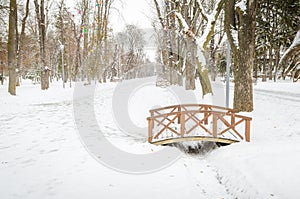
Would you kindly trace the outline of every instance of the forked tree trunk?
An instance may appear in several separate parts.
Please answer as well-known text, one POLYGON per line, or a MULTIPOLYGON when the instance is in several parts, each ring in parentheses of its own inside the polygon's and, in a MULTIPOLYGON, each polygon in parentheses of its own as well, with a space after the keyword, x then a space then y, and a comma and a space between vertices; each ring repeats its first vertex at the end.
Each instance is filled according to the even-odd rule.
POLYGON ((245 112, 249 112, 253 111, 253 89, 252 84, 253 68, 255 57, 255 28, 256 8, 257 4, 256 0, 247 1, 246 6, 246 11, 239 9, 235 10, 235 0, 230 0, 226 2, 225 8, 225 28, 231 47, 234 58, 234 80, 235 84, 234 95, 234 109, 238 112, 244 111, 245 112), (232 34, 232 28, 235 27, 238 31, 238 47, 234 40, 232 34), (235 12, 237 12, 239 16, 239 21, 235 22, 235 12))

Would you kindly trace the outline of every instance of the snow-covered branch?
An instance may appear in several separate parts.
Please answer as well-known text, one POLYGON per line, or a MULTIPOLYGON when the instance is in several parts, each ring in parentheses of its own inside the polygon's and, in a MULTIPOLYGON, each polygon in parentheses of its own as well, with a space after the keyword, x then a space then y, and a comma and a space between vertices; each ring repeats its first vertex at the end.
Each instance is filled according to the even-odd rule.
POLYGON ((206 12, 202 5, 203 4, 199 1, 201 0, 197 0, 196 2, 199 10, 201 14, 204 19, 204 20, 208 21, 207 13, 206 12))
POLYGON ((188 32, 190 28, 186 21, 183 17, 181 13, 179 12, 175 12, 176 17, 178 18, 179 22, 183 28, 184 33, 187 33, 188 32))
MULTIPOLYGON (((200 60, 199 60, 203 66, 205 65, 204 54, 205 49, 208 44, 210 39, 213 34, 217 19, 221 10, 224 0, 217 0, 217 1, 213 10, 211 14, 207 15, 207 25, 204 31, 200 38, 197 38, 195 34, 191 31, 191 29, 184 18, 180 12, 175 12, 176 17, 177 17, 179 22, 183 28, 184 33, 191 37, 195 39, 199 50, 199 56, 200 60)), ((201 5, 201 4, 199 0, 197 0, 198 6, 201 5)))
POLYGON ((206 28, 205 28, 204 32, 200 38, 198 40, 197 38, 197 43, 200 48, 204 50, 208 44, 209 41, 214 31, 215 25, 216 25, 216 21, 221 11, 223 3, 226 2, 223 0, 217 0, 214 8, 211 14, 208 15, 207 18, 208 19, 206 28))
POLYGON ((279 65, 280 65, 284 62, 296 51, 300 51, 300 30, 298 30, 298 31, 291 46, 288 48, 280 60, 279 65))
POLYGON ((247 9, 246 2, 247 4, 246 0, 242 0, 235 5, 235 9, 242 14, 245 14, 247 9))

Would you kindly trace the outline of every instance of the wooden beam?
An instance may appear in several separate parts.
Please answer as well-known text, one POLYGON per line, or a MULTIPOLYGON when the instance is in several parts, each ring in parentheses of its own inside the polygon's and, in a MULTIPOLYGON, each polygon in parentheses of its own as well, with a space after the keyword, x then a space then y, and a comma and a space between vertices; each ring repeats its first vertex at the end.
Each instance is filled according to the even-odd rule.
POLYGON ((169 127, 170 124, 174 122, 177 117, 177 114, 168 124, 164 124, 156 119, 153 119, 160 124, 161 124, 165 127, 163 128, 162 128, 160 132, 156 135, 155 136, 154 138, 157 139, 159 135, 161 135, 164 131, 165 130, 168 128, 170 130, 176 134, 178 134, 175 130, 169 127))
POLYGON ((180 142, 197 141, 206 141, 222 143, 229 144, 238 142, 239 141, 225 138, 216 138, 204 136, 191 136, 182 138, 181 137, 177 138, 171 138, 157 141, 151 142, 151 144, 158 145, 162 145, 176 143, 180 142))
POLYGON ((246 141, 249 142, 250 142, 250 120, 246 120, 245 129, 245 133, 246 141))
POLYGON ((152 140, 153 135, 152 134, 153 122, 152 118, 147 118, 148 122, 148 142, 150 142, 151 144, 152 140))
POLYGON ((217 135, 217 130, 218 126, 217 128, 218 115, 214 113, 213 114, 213 131, 212 129, 213 133, 213 137, 215 137, 216 139, 217 135))

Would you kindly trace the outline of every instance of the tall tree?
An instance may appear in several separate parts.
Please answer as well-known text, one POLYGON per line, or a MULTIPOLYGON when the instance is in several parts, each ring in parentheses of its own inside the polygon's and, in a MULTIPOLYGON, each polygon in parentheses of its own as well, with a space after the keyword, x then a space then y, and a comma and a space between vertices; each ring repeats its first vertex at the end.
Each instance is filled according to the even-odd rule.
MULTIPOLYGON (((17 69, 19 74, 20 72, 21 65, 22 59, 22 53, 24 44, 25 36, 26 21, 28 17, 29 13, 29 4, 30 0, 26 0, 25 13, 25 14, 21 21, 21 30, 18 41, 17 59, 17 69)), ((17 78, 17 86, 19 86, 19 78, 17 78)))
POLYGON ((16 55, 17 45, 17 1, 15 0, 11 0, 10 3, 9 21, 9 25, 8 44, 7 48, 8 50, 8 61, 9 79, 8 92, 12 95, 16 95, 16 68, 17 62, 16 55))
POLYGON ((39 58, 39 62, 41 73, 41 89, 44 90, 49 88, 49 75, 48 71, 46 67, 46 55, 45 51, 46 31, 45 10, 45 4, 44 0, 40 0, 40 4, 38 1, 39 0, 34 0, 36 15, 37 20, 38 24, 39 40, 40 51, 39 58))
MULTIPOLYGON (((195 87, 194 79, 195 75, 195 70, 197 67, 200 78, 200 82, 202 87, 202 94, 205 95, 212 92, 208 71, 206 67, 206 53, 209 42, 214 32, 215 25, 225 0, 217 0, 212 10, 204 9, 203 3, 199 0, 193 0, 189 1, 185 0, 177 1, 178 0, 166 1, 164 5, 171 7, 164 16, 157 0, 154 0, 160 23, 165 31, 166 30, 170 29, 177 32, 178 36, 183 35, 183 41, 180 45, 178 42, 178 49, 185 49, 184 53, 181 53, 180 56, 183 56, 183 61, 185 64, 183 68, 186 78, 186 89, 194 89, 195 87), (177 20, 174 22, 170 19, 168 24, 167 19, 172 17, 177 20), (170 6, 168 2, 170 2, 170 6)), ((169 57, 170 61, 173 61, 173 53, 169 57)), ((168 42, 168 49, 172 43, 168 42)), ((174 47, 170 49, 174 52, 174 47)), ((171 38, 167 39, 171 41, 171 38)), ((178 63, 181 63, 179 59, 178 63)))
POLYGON ((255 57, 255 38, 256 20, 257 0, 243 0, 236 4, 236 0, 228 0, 225 5, 225 29, 232 51, 232 55, 234 59, 234 81, 235 85, 234 92, 234 109, 238 112, 242 111, 249 112, 253 111, 253 90, 252 83, 253 69, 255 57))
POLYGON ((297 68, 300 64, 300 22, 298 28, 299 29, 295 37, 293 42, 290 47, 286 50, 284 54, 280 60, 279 65, 283 65, 283 63, 287 63, 290 58, 292 64, 290 64, 290 66, 287 71, 287 72, 294 71, 299 71, 298 74, 300 71, 300 69, 298 68, 297 68))
POLYGON ((256 51, 257 57, 254 77, 258 78, 257 77, 258 72, 262 72, 263 81, 266 81, 267 73, 269 73, 269 77, 271 80, 274 73, 274 80, 276 80, 277 72, 278 70, 281 71, 281 76, 284 78, 290 72, 289 68, 289 64, 279 65, 279 61, 281 56, 281 51, 288 48, 291 45, 293 38, 297 31, 297 27, 300 20, 300 1, 290 0, 283 1, 279 0, 260 0, 258 6, 257 11, 257 15, 256 22, 257 20, 256 37, 256 51))

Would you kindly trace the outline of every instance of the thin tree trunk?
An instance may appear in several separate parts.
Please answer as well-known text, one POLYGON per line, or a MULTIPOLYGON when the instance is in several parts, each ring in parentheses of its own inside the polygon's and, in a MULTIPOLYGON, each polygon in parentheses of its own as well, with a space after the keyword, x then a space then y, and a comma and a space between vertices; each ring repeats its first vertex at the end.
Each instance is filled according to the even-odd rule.
POLYGON ((273 57, 273 53, 272 52, 273 48, 271 45, 269 48, 269 80, 272 80, 273 76, 273 68, 274 70, 273 66, 274 67, 273 57))
POLYGON ((266 82, 267 80, 267 51, 265 48, 263 58, 263 69, 262 82, 266 82))
MULTIPOLYGON (((26 3, 25 11, 25 15, 22 20, 21 25, 22 23, 20 36, 18 44, 17 59, 17 68, 20 74, 21 63, 22 61, 22 54, 24 43, 25 35, 26 21, 28 17, 29 13, 29 4, 30 0, 27 0, 26 3)), ((19 86, 19 77, 15 77, 17 78, 17 86, 19 86)))
POLYGON ((277 80, 277 75, 278 71, 279 63, 280 52, 278 46, 276 46, 275 53, 275 58, 276 56, 275 61, 275 69, 274 78, 274 82, 278 81, 277 80))
POLYGON ((196 54, 195 50, 197 49, 196 45, 192 38, 187 38, 187 49, 186 62, 185 73, 186 71, 185 88, 187 90, 195 90, 196 86, 195 85, 195 76, 196 58, 196 54))

